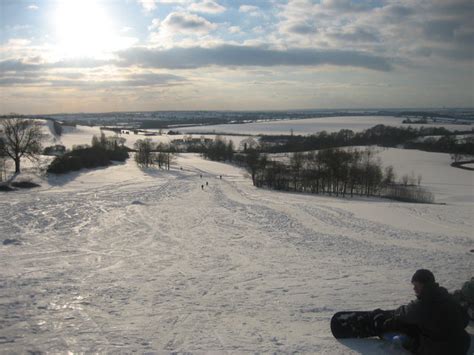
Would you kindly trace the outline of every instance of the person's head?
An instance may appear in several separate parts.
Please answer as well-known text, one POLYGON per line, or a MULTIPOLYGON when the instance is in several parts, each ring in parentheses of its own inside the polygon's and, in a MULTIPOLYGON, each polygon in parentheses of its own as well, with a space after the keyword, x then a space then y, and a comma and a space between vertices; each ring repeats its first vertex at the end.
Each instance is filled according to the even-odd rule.
POLYGON ((432 272, 426 269, 420 269, 416 271, 412 277, 411 281, 414 287, 414 290, 417 297, 420 297, 423 290, 426 286, 434 285, 435 283, 435 278, 432 272))

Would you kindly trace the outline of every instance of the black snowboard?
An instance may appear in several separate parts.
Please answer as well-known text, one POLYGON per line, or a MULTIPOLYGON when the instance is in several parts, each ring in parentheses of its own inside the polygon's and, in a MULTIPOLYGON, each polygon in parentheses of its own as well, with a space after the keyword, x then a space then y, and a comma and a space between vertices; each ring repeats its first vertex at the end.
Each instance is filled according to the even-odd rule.
POLYGON ((365 338, 377 336, 381 336, 380 326, 383 322, 383 318, 389 317, 391 311, 344 311, 342 312, 338 312, 331 318, 331 331, 335 338, 341 339, 346 338, 365 338), (376 316, 378 320, 378 325, 376 321, 376 316))

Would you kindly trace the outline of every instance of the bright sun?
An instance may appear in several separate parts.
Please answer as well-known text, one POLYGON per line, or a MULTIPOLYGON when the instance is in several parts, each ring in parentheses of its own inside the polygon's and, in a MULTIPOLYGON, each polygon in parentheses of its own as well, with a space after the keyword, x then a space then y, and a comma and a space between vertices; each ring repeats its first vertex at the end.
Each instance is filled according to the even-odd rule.
POLYGON ((89 0, 70 0, 59 2, 56 11, 54 20, 60 56, 69 58, 74 57, 88 57, 97 58, 106 56, 107 54, 116 49, 119 41, 115 33, 111 19, 108 15, 105 10, 97 1, 89 0))

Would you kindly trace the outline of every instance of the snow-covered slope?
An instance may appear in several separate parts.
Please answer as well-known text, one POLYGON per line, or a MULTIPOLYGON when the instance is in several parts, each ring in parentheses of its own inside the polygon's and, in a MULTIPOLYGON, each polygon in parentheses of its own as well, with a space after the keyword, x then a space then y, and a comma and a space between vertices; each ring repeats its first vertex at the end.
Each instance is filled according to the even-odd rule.
POLYGON ((432 269, 440 282, 452 291, 473 275, 473 204, 424 205, 396 203, 383 200, 339 199, 255 189, 244 171, 228 165, 203 160, 196 155, 184 154, 179 157, 173 171, 140 170, 133 161, 103 169, 75 173, 46 181, 40 189, 2 194, 0 202, 0 235, 19 242, 0 246, 0 353, 44 352, 198 352, 297 352, 339 354, 372 354, 401 353, 373 339, 338 342, 329 331, 329 319, 336 310, 392 308, 413 298, 409 280, 415 270, 422 267, 432 269))

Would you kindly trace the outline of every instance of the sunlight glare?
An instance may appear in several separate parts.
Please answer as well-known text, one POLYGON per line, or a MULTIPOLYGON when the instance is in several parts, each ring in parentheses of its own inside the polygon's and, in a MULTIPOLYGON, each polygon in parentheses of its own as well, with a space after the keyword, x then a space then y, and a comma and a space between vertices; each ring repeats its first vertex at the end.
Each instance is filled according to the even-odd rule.
POLYGON ((89 0, 69 0, 59 2, 55 15, 54 22, 56 30, 57 40, 59 55, 66 58, 77 57, 82 57, 97 58, 104 57, 119 46, 119 38, 115 35, 113 25, 110 17, 102 6, 97 1, 89 0))

